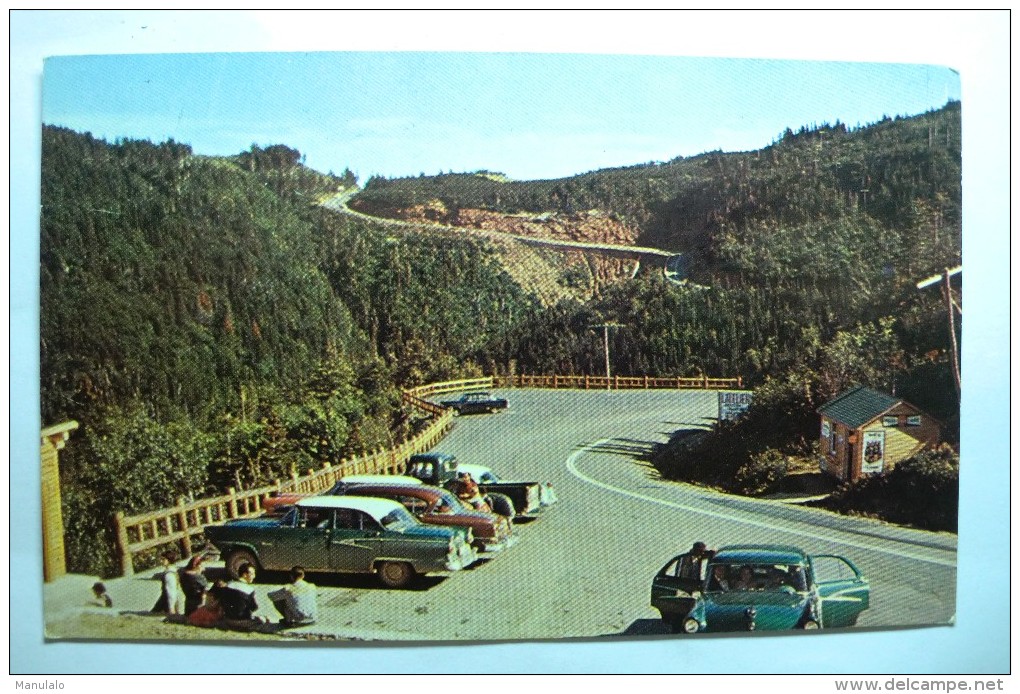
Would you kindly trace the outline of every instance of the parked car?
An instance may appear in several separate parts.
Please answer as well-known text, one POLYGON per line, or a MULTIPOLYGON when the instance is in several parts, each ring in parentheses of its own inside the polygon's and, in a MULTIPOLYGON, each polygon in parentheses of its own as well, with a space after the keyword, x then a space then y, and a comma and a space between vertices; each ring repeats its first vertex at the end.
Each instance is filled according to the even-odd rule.
POLYGON ((363 496, 385 498, 399 502, 423 523, 448 527, 461 527, 469 529, 472 544, 480 551, 496 551, 504 549, 514 542, 510 520, 497 514, 476 511, 461 502, 455 495, 444 489, 426 485, 404 485, 354 484, 344 489, 342 493, 349 496, 363 496))
POLYGON ((651 591, 651 605, 659 611, 663 620, 677 633, 834 628, 853 626, 861 613, 869 607, 870 585, 850 559, 835 555, 808 555, 795 547, 764 545, 723 547, 709 560, 704 577, 694 579, 682 578, 680 570, 685 555, 676 556, 660 570, 653 580, 651 591))
POLYGON ((485 413, 491 413, 508 408, 508 403, 506 399, 493 397, 490 392, 477 391, 466 393, 455 399, 440 401, 441 406, 454 409, 458 415, 485 413))
MULTIPOLYGON (((542 509, 542 485, 536 482, 502 481, 504 480, 491 481, 496 476, 490 474, 490 481, 483 483, 472 475, 493 511, 509 517, 529 516, 542 509)), ((456 492, 459 474, 465 471, 453 455, 439 452, 412 455, 408 462, 405 474, 419 479, 430 485, 437 486, 456 492)))
POLYGON ((385 586, 395 588, 406 586, 421 574, 456 571, 471 565, 478 557, 468 541, 468 530, 457 527, 442 527, 422 524, 397 501, 367 497, 329 496, 300 499, 284 516, 233 520, 224 524, 205 527, 205 536, 222 554, 228 571, 235 577, 242 563, 249 562, 261 569, 284 571, 298 564, 308 571, 339 573, 375 573, 385 586))
POLYGON ((413 477, 401 475, 371 474, 346 475, 327 490, 313 494, 289 493, 271 493, 263 498, 261 504, 263 513, 269 515, 280 515, 289 510, 298 500, 312 496, 329 496, 342 494, 344 490, 351 485, 371 483, 410 485, 419 486, 425 484, 420 480, 413 477))

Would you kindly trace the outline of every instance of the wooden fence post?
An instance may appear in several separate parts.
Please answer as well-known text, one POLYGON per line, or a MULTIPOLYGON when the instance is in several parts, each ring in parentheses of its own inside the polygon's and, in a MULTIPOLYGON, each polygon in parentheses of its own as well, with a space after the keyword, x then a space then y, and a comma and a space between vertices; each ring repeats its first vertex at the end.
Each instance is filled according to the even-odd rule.
POLYGON ((181 540, 181 547, 183 556, 190 558, 192 553, 192 547, 187 514, 185 507, 185 497, 178 497, 177 503, 178 509, 177 515, 180 528, 183 533, 183 537, 181 540))
POLYGON ((115 520, 117 543, 121 572, 122 576, 131 576, 134 574, 133 565, 133 558, 130 551, 127 530, 124 523, 124 514, 122 510, 115 513, 115 520))
POLYGON ((229 518, 237 518, 238 516, 237 495, 234 487, 230 487, 228 490, 229 499, 228 508, 229 518))
POLYGON ((708 376, 703 374, 703 383, 702 385, 703 389, 708 389, 708 376))

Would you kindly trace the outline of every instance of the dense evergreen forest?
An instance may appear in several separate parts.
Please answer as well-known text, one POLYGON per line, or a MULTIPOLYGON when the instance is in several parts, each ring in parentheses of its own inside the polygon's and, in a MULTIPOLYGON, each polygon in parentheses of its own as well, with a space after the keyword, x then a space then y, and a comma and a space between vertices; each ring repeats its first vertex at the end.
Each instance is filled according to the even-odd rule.
MULTIPOLYGON (((549 181, 517 182, 480 174, 370 180, 358 197, 397 207, 440 198, 447 206, 540 212, 598 209, 640 225, 642 242, 689 253, 696 259, 698 285, 678 286, 653 273, 603 288, 591 301, 566 300, 547 308, 508 275, 495 251, 485 240, 400 231, 323 209, 320 200, 357 183, 353 173, 323 174, 304 167, 300 153, 283 145, 253 148, 234 157, 205 157, 180 142, 107 141, 49 125, 43 131, 41 275, 41 388, 43 425, 76 418, 83 426, 61 459, 70 569, 95 573, 111 570, 109 520, 112 511, 138 512, 239 484, 245 487, 391 442, 412 427, 400 405, 399 388, 442 378, 485 373, 601 372, 601 337, 591 326, 609 319, 625 325, 613 335, 613 372, 623 374, 740 376, 757 389, 754 421, 772 423, 767 445, 788 452, 807 448, 818 429, 814 407, 852 382, 893 390, 947 422, 951 441, 959 404, 951 379, 945 309, 937 291, 917 291, 916 280, 960 263, 960 107, 954 102, 937 111, 850 130, 839 124, 789 131, 760 152, 715 153, 549 181)), ((746 446, 739 452, 746 460, 763 452, 746 446)))

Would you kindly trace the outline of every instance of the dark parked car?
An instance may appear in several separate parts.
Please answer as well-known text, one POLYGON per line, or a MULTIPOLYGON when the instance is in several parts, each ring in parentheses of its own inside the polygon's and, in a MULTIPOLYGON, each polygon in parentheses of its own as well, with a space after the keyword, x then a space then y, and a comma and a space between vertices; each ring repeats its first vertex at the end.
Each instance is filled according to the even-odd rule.
POLYGON ((441 401, 440 406, 454 409, 458 415, 485 413, 491 413, 508 408, 508 400, 500 398, 496 398, 487 392, 468 392, 456 399, 441 401))
POLYGON ((236 520, 205 528, 205 536, 222 554, 227 570, 235 577, 242 563, 249 562, 261 569, 283 571, 299 565, 309 571, 344 573, 375 573, 387 587, 404 587, 420 574, 461 570, 475 562, 478 556, 468 542, 467 529, 426 525, 417 520, 398 502, 382 498, 331 496, 300 499, 284 516, 236 520))
POLYGON ((855 565, 846 558, 833 555, 809 555, 794 547, 764 545, 724 547, 710 559, 704 577, 694 579, 683 578, 680 569, 687 555, 679 555, 666 564, 654 578, 651 590, 651 605, 660 611, 661 617, 677 633, 834 628, 853 626, 861 613, 869 607, 870 585, 855 565))

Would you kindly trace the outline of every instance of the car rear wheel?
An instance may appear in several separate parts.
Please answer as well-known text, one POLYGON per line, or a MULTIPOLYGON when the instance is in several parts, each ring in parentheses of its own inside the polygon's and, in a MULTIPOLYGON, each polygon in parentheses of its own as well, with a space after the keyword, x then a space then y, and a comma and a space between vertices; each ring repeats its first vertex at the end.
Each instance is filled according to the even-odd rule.
POLYGON ((414 578, 416 574, 412 566, 408 562, 390 561, 380 562, 377 568, 378 575, 382 583, 386 586, 392 588, 398 588, 403 587, 410 583, 414 578))
POLYGON ((246 549, 237 549, 230 552, 225 561, 225 566, 231 578, 237 580, 240 576, 240 567, 246 563, 256 566, 257 571, 260 567, 258 561, 254 553, 246 549))

